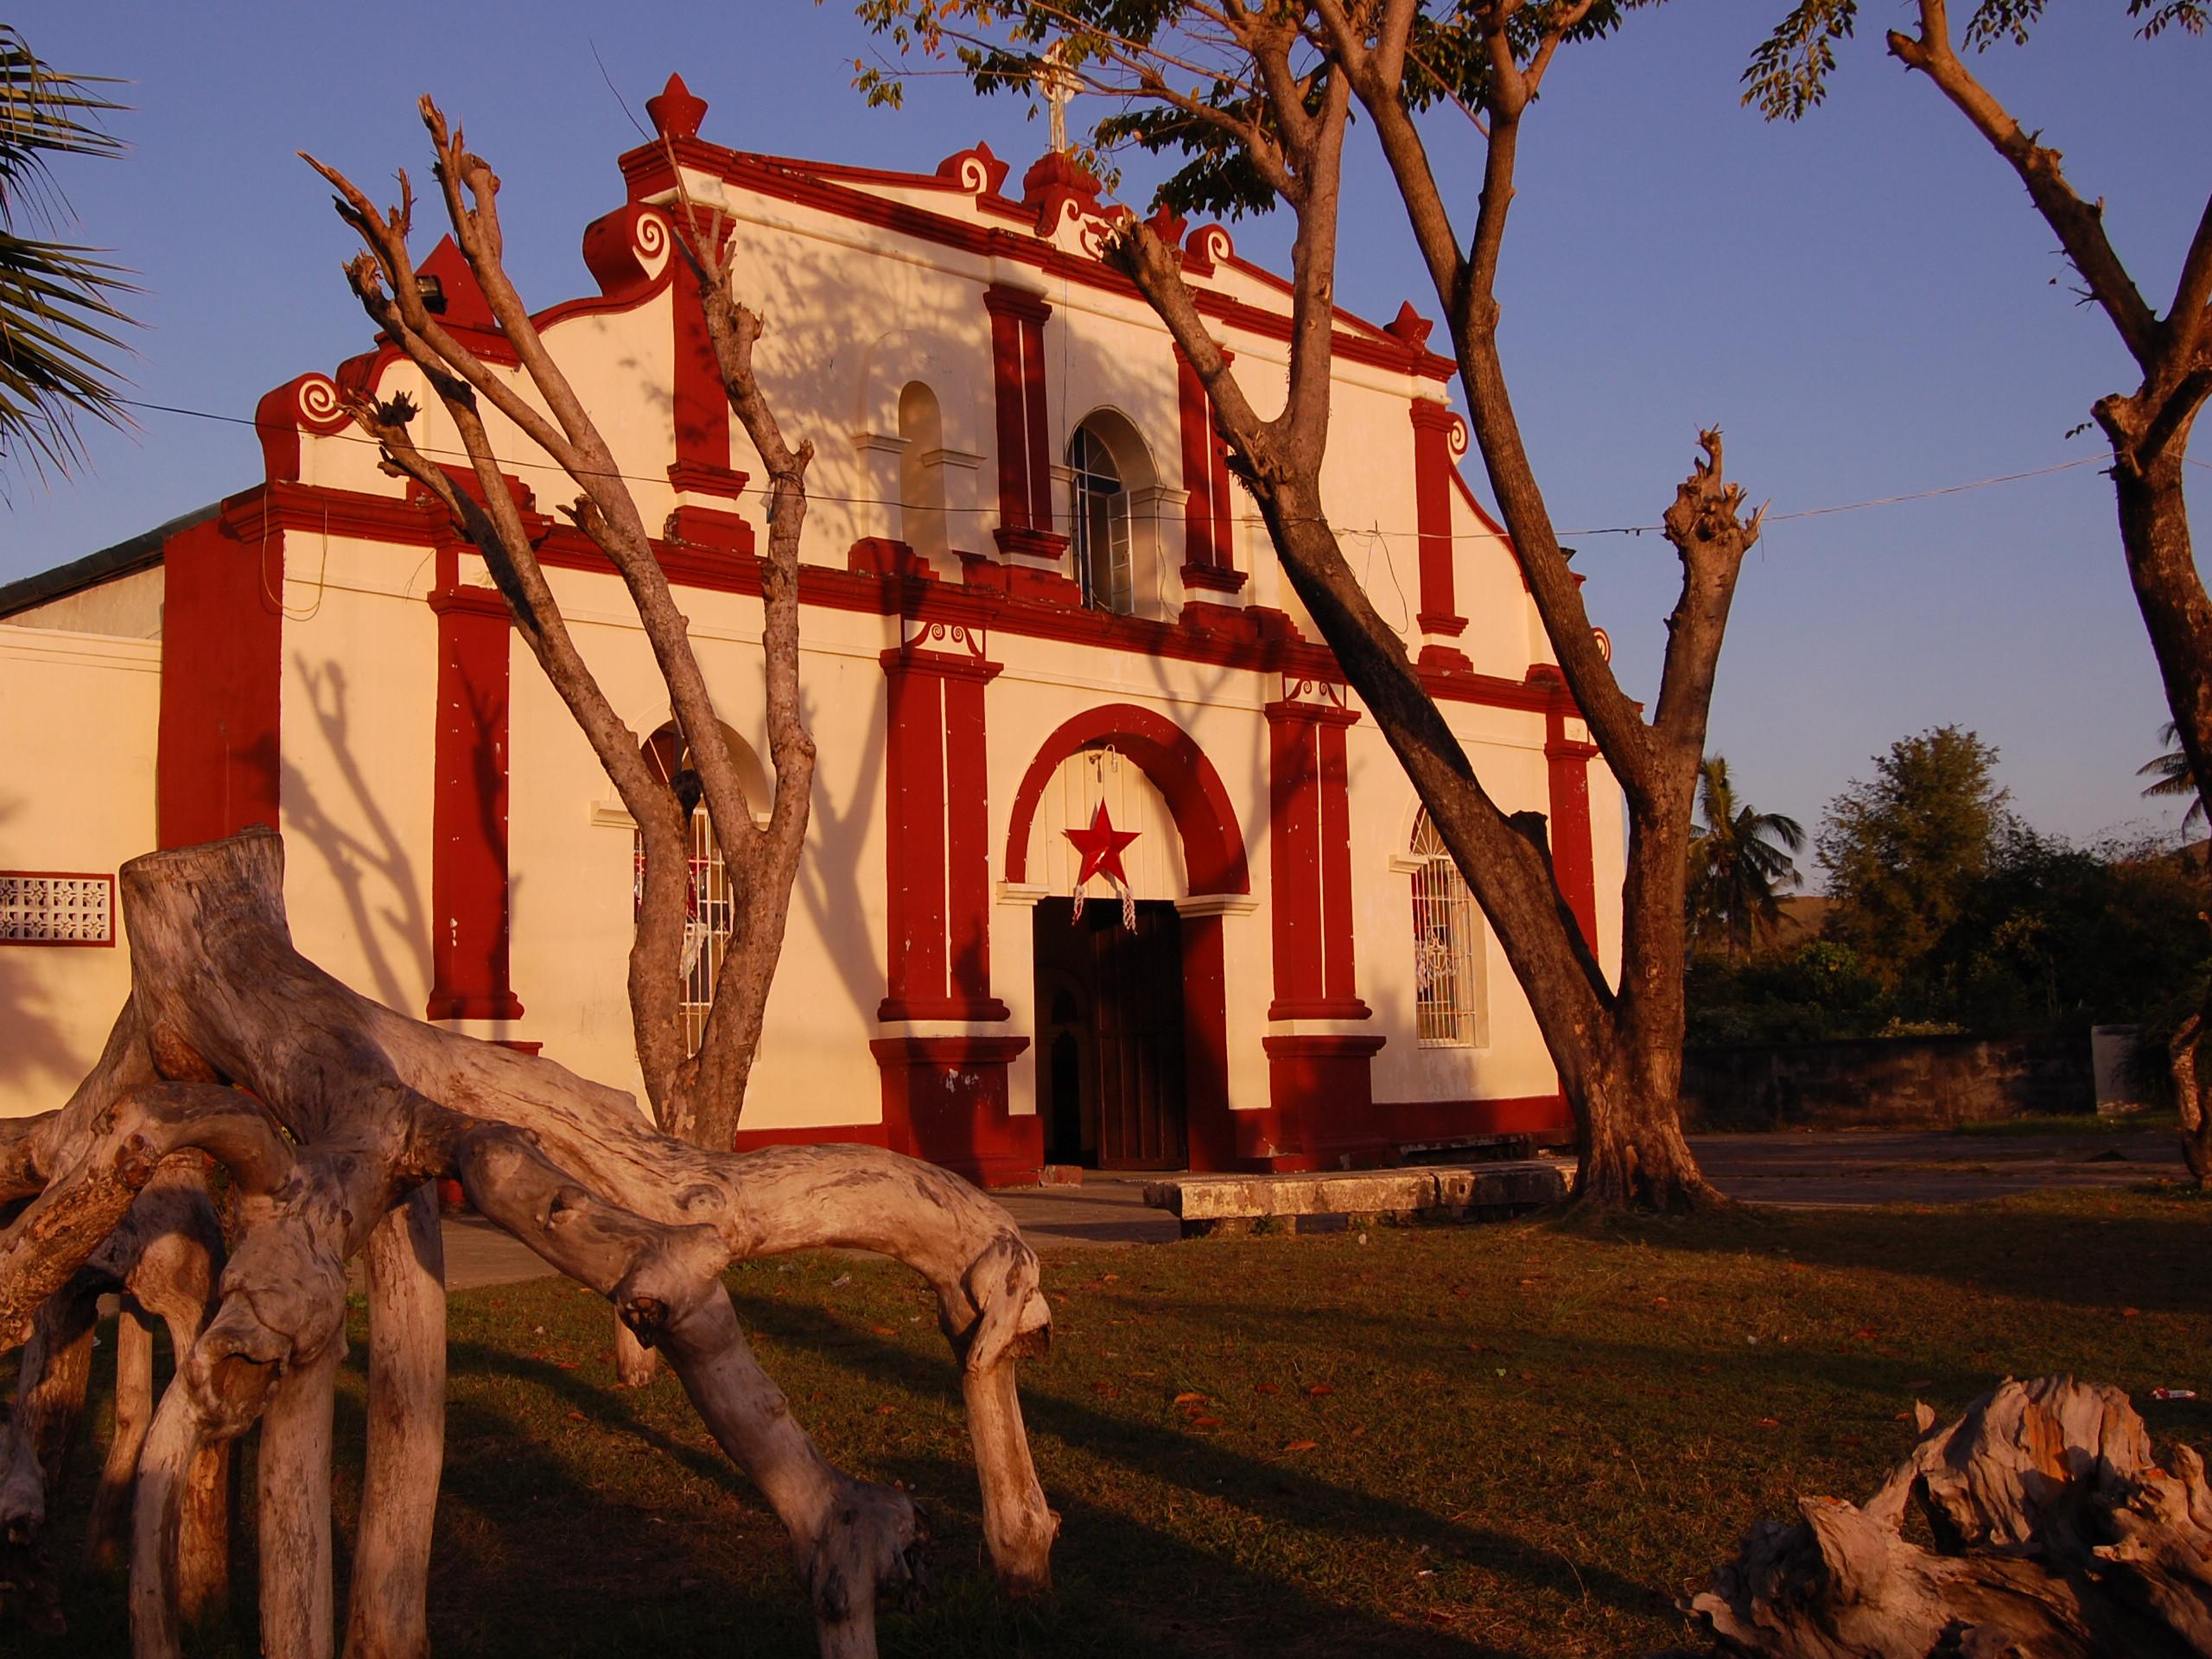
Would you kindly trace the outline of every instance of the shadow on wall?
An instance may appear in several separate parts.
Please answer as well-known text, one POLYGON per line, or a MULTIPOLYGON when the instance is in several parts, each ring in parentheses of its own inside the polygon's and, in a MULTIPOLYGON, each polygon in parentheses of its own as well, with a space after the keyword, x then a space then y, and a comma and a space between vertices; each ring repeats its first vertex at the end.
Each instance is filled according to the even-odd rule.
MULTIPOLYGON (((868 734, 853 754, 835 758, 852 766, 854 784, 839 811, 823 778, 829 766, 818 762, 810 811, 806 848, 794 882, 794 903, 803 907, 857 1012, 872 1028, 886 985, 884 965, 856 897, 880 882, 880 874, 861 868, 878 798, 884 781, 887 715, 885 676, 874 671, 868 734)), ((810 731, 816 729, 819 702, 812 690, 802 685, 803 715, 810 731)))
MULTIPOLYGON (((84 952, 72 948, 0 944, 0 1065, 16 1083, 52 1083, 60 1086, 50 1105, 60 1107, 67 1090, 75 1086, 93 1055, 77 1053, 56 1027, 60 1010, 54 992, 55 957, 66 961, 84 952)), ((0 798, 0 826, 21 811, 20 801, 0 798)))
POLYGON ((298 857, 304 842, 328 868, 372 983, 362 988, 397 1012, 419 1018, 432 976, 423 884, 363 772, 351 741, 352 719, 346 670, 334 661, 316 668, 296 654, 294 665, 308 691, 315 721, 365 836, 340 823, 289 759, 283 765, 281 787, 289 856, 298 857))

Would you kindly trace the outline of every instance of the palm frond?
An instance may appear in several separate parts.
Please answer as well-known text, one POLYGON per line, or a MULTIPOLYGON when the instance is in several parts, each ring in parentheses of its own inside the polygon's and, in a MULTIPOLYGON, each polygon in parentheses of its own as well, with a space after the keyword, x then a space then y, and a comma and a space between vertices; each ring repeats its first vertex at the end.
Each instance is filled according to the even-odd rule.
POLYGON ((111 326, 131 322, 119 299, 136 291, 123 268, 100 257, 101 251, 69 241, 20 234, 19 226, 50 230, 67 217, 67 202, 53 179, 52 162, 66 156, 112 156, 123 144, 98 124, 100 115, 123 107, 92 90, 105 79, 58 74, 40 60, 13 27, 0 24, 0 457, 26 458, 35 470, 70 474, 84 458, 75 419, 87 415, 116 427, 129 425, 104 354, 127 349, 111 326))

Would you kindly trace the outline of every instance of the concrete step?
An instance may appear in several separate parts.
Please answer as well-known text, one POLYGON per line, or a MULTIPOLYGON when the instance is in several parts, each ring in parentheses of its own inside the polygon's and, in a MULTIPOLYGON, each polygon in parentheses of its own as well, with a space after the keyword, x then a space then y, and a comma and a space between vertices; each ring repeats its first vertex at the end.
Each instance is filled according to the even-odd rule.
POLYGON ((1255 1223, 1318 1217, 1465 1217, 1515 1213, 1559 1201, 1572 1189, 1573 1166, 1560 1160, 1537 1159, 1456 1166, 1288 1174, 1197 1174, 1167 1178, 1145 1185, 1144 1202, 1179 1218, 1185 1236, 1249 1231, 1255 1223))

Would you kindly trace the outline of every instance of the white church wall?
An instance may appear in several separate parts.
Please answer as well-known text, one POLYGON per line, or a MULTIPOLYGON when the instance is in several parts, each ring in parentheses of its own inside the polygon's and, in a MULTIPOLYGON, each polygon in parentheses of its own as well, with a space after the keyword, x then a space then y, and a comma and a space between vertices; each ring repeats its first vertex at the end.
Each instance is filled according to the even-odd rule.
MULTIPOLYGON (((0 625, 0 753, 8 758, 8 778, 0 784, 0 869, 114 875, 123 863, 155 846, 155 773, 161 651, 157 640, 0 625)), ((35 1114, 59 1107, 97 1058, 130 990, 129 959, 118 904, 111 910, 112 946, 22 944, 0 940, 0 1033, 5 1033, 5 1064, 0 1065, 0 1117, 35 1114)))

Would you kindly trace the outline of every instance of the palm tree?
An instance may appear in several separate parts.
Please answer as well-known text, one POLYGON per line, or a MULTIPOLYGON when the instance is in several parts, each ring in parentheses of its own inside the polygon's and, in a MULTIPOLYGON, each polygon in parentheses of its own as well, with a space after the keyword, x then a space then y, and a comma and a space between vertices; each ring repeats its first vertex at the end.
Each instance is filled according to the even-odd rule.
POLYGON ((1716 754, 1705 759, 1700 771, 1700 802, 1704 824, 1693 830, 1689 856, 1688 905, 1693 938, 1702 944, 1716 940, 1732 958, 1749 953, 1758 925, 1773 926, 1779 919, 1778 890, 1796 884, 1800 875, 1789 854, 1802 849, 1806 834, 1798 822, 1784 815, 1761 813, 1736 801, 1725 759, 1716 754))
POLYGON ((121 108, 93 92, 93 80, 57 74, 36 58, 16 28, 0 23, 0 455, 28 456, 34 468, 68 474, 83 457, 74 420, 87 414, 115 426, 127 423, 100 353, 122 347, 108 326, 128 321, 116 297, 133 291, 119 268, 97 257, 99 250, 18 233, 25 228, 49 232, 69 214, 67 203, 53 178, 50 164, 56 156, 118 155, 122 144, 96 124, 101 112, 121 108))
POLYGON ((2171 720, 2161 727, 2158 741, 2171 747, 2138 769, 2137 775, 2154 778, 2154 781, 2140 791, 2144 798, 2186 796, 2191 798, 2181 826, 2184 837, 2190 830, 2203 828, 2207 823, 2205 808, 2187 755, 2178 746, 2177 725, 2171 720))

